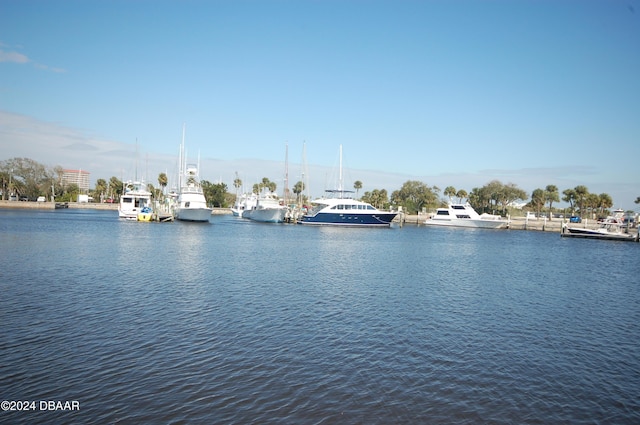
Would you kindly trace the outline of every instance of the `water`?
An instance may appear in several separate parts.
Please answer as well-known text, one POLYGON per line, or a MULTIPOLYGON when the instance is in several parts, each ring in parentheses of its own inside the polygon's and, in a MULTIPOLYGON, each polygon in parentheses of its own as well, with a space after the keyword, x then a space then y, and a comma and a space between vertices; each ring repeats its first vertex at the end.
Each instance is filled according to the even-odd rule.
POLYGON ((229 216, 213 216, 210 224, 123 222, 114 211, 70 210, 49 211, 0 210, 0 397, 4 400, 36 401, 36 411, 0 411, 0 424, 200 423, 401 424, 408 423, 640 423, 640 273, 638 244, 561 238, 555 233, 426 228, 413 226, 387 229, 341 229, 255 223, 229 216), (78 401, 79 411, 42 411, 40 401, 78 401))

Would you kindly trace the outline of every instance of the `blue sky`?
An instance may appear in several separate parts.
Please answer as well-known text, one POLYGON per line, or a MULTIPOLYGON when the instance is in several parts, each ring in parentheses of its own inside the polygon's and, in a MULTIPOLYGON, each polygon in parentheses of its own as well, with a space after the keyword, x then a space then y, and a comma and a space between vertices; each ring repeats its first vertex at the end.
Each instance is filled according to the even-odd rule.
POLYGON ((321 195, 338 164, 338 147, 343 144, 346 187, 360 179, 365 189, 397 190, 406 180, 419 180, 431 185, 469 190, 497 179, 530 192, 554 183, 561 191, 584 183, 592 193, 611 193, 618 208, 638 209, 633 202, 640 193, 640 0, 526 1, 65 1, 3 0, 0 4, 0 160, 23 155, 46 164, 88 170, 93 178, 130 177, 135 164, 154 181, 159 172, 174 172, 184 122, 188 156, 201 156, 201 177, 231 185, 236 171, 249 186, 263 177, 282 181, 286 143, 289 147, 289 181, 300 180, 304 145, 312 195, 321 195))

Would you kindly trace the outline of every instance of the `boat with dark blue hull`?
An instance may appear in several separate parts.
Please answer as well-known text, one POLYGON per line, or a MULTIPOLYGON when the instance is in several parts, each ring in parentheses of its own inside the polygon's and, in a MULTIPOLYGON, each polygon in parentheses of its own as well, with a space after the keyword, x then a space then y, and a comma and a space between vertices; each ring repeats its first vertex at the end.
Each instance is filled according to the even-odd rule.
POLYGON ((334 197, 318 199, 312 202, 313 208, 298 221, 299 224, 312 225, 344 226, 361 227, 389 227, 389 226, 398 213, 379 210, 370 204, 343 196, 350 191, 332 190, 326 192, 328 192, 338 196, 334 197))
POLYGON ((300 224, 311 225, 365 227, 389 227, 397 213, 379 210, 370 204, 353 199, 350 194, 354 191, 343 190, 342 171, 342 145, 340 145, 340 167, 338 190, 325 190, 330 196, 312 201, 313 207, 297 221, 300 224))

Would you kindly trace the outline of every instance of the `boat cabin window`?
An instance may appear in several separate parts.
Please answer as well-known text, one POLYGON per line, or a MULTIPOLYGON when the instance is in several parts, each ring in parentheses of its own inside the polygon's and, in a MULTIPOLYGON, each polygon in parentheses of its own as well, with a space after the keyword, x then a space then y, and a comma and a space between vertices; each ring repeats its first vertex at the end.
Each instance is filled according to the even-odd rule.
POLYGON ((122 203, 132 203, 133 199, 128 197, 124 197, 123 199, 122 197, 122 203))
POLYGON ((373 206, 369 205, 368 204, 366 209, 369 210, 375 210, 375 208, 373 206))
POLYGON ((449 211, 447 210, 438 210, 437 213, 437 215, 444 215, 448 216, 449 215, 449 211))
POLYGON ((465 214, 458 214, 455 216, 459 219, 470 219, 471 217, 469 215, 465 214))

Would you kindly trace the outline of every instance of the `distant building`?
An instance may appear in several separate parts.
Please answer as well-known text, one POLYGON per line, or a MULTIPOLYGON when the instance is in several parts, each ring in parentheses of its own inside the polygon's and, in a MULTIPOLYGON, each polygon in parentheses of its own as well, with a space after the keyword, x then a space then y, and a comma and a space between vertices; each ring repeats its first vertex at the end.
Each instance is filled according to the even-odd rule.
POLYGON ((64 185, 75 184, 78 186, 81 191, 88 191, 90 187, 89 186, 89 177, 90 173, 86 171, 82 170, 78 170, 64 169, 62 177, 62 182, 64 185))

